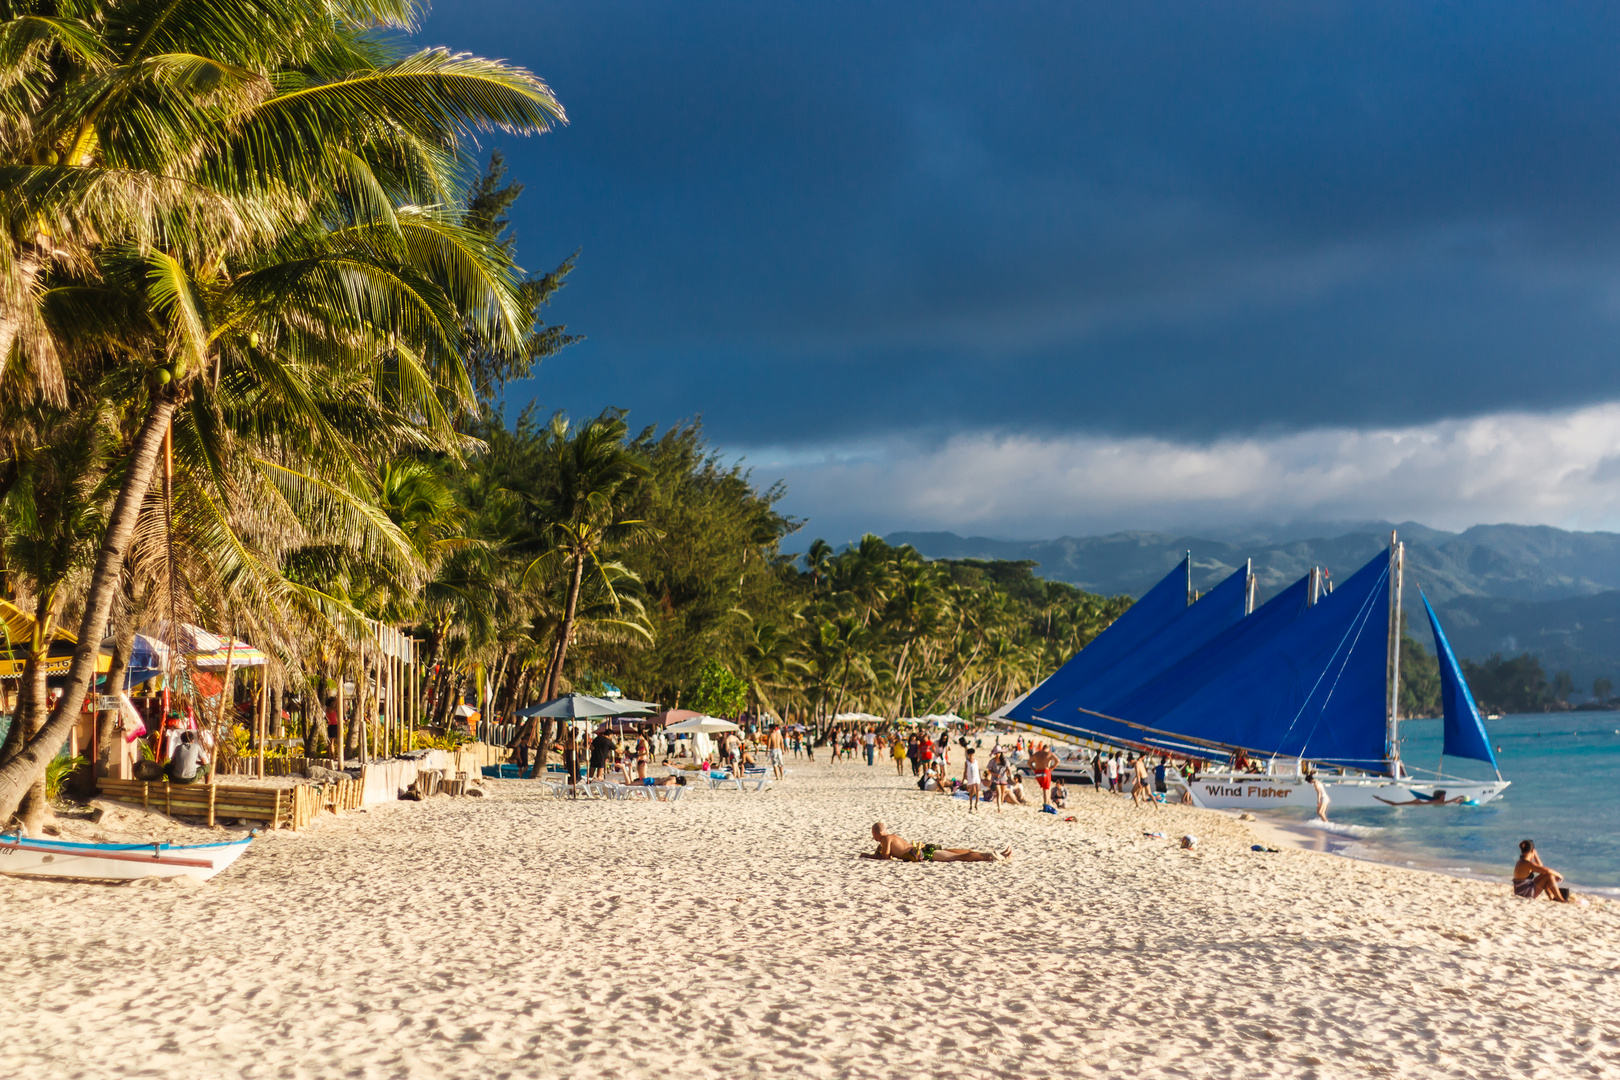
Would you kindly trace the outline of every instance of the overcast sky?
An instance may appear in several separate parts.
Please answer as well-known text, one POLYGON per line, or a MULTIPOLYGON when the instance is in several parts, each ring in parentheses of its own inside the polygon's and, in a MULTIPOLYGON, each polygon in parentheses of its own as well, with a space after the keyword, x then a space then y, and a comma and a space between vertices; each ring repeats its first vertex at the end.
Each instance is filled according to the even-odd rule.
POLYGON ((578 249, 581 259, 553 314, 589 340, 549 362, 512 396, 582 416, 618 404, 639 424, 702 416, 714 442, 790 488, 785 507, 837 542, 867 530, 944 529, 1006 537, 1302 519, 1411 518, 1444 528, 1495 520, 1620 528, 1620 318, 1620 8, 1605 4, 1229 3, 648 3, 440 0, 420 39, 524 64, 550 82, 572 125, 538 139, 498 141, 527 190, 514 213, 521 262, 541 271, 578 249))

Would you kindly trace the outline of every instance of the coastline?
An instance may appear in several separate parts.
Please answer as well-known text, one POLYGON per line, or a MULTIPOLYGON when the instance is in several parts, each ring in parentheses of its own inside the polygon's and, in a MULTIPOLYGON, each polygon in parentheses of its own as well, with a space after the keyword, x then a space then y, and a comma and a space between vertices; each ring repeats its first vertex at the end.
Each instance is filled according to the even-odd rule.
POLYGON ((1191 1077, 1477 1076, 1524 1070, 1548 1076, 1613 1069, 1620 1041, 1603 1002, 1620 998, 1620 904, 1578 907, 1514 900, 1504 887, 1307 852, 1252 853, 1256 823, 1179 805, 1132 808, 1128 798, 1080 792, 1062 816, 981 806, 919 790, 891 768, 789 761, 787 781, 756 794, 696 785, 676 804, 550 799, 525 781, 488 782, 489 797, 393 804, 320 822, 302 834, 272 833, 208 885, 111 888, 0 878, 0 1019, 12 1034, 0 1052, 6 1075, 83 1077, 502 1076, 732 1077, 791 1071, 810 1077, 910 1077, 937 1071, 943 1053, 955 1069, 1021 1077, 1113 1075, 1126 1068, 1191 1077), (875 818, 917 843, 1015 848, 1012 861, 961 865, 878 863, 859 858, 875 818))
MULTIPOLYGON (((1495 874, 1466 865, 1458 865, 1462 857, 1447 858, 1445 854, 1402 844, 1382 835, 1382 828, 1352 825, 1326 830, 1312 822, 1286 818, 1264 811, 1254 811, 1254 819, 1246 822, 1262 843, 1402 869, 1494 884, 1507 888, 1511 883, 1510 873, 1495 874)), ((1567 883, 1577 896, 1620 902, 1620 887, 1588 885, 1570 878, 1567 883)), ((1236 816, 1237 811, 1213 811, 1236 816)))

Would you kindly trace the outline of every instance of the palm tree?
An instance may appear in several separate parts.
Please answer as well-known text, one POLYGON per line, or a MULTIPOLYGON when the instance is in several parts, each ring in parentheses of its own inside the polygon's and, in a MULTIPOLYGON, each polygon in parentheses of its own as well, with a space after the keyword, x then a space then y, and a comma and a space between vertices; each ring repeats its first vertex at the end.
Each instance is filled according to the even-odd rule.
POLYGON ((808 670, 808 665, 794 654, 798 646, 791 635, 783 633, 775 622, 767 622, 751 627, 741 647, 742 676, 747 683, 756 708, 761 705, 775 709, 773 693, 788 686, 788 677, 791 672, 808 670))
POLYGON ((536 575, 566 574, 565 600, 548 667, 544 693, 547 699, 555 697, 578 613, 580 596, 588 573, 613 605, 619 601, 615 574, 604 554, 648 531, 646 521, 620 517, 620 506, 628 501, 634 484, 651 473, 645 461, 625 443, 627 428, 621 413, 609 411, 571 431, 568 421, 560 414, 554 417, 549 428, 549 455, 554 470, 547 488, 530 496, 542 533, 552 546, 528 565, 524 580, 534 580, 536 575))
POLYGON ((8 229, 0 244, 0 364, 19 395, 64 396, 73 373, 62 365, 87 354, 128 374, 120 400, 133 430, 81 612, 79 639, 61 701, 46 727, 0 773, 0 812, 10 811, 45 763, 39 748, 63 738, 88 689, 100 640, 157 466, 178 414, 188 414, 198 436, 221 432, 222 400, 275 405, 247 423, 263 452, 235 460, 291 506, 301 502, 363 524, 368 543, 398 546, 399 534, 375 508, 344 491, 375 471, 361 438, 378 435, 378 393, 390 443, 452 431, 444 406, 471 407, 471 387, 456 352, 459 330, 470 322, 490 341, 516 343, 527 331, 516 277, 493 243, 420 206, 450 204, 466 134, 479 127, 540 132, 563 116, 548 88, 524 71, 437 51, 391 57, 365 29, 408 22, 404 4, 254 2, 252 17, 230 17, 222 0, 139 0, 114 7, 62 2, 14 5, 0 28, 0 50, 22 58, 23 77, 0 76, 14 119, 0 136, 0 204, 8 229), (64 312, 121 314, 98 349, 73 340, 64 312), (314 389, 336 385, 339 409, 325 412, 314 389), (321 461, 315 474, 295 467, 299 459, 321 461), (117 294, 113 305, 94 303, 97 291, 117 294))

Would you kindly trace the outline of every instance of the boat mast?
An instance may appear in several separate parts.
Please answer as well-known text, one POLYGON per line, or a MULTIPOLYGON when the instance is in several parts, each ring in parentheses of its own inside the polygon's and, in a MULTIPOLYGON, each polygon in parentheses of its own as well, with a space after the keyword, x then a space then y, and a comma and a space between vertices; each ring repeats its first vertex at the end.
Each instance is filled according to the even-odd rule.
POLYGON ((1257 580, 1252 569, 1252 557, 1246 563, 1245 616, 1252 614, 1255 606, 1257 580))
POLYGON ((1189 607, 1194 602, 1195 598, 1193 591, 1192 578, 1192 570, 1191 553, 1189 548, 1186 552, 1185 564, 1186 566, 1186 602, 1189 607))
POLYGON ((1399 725, 1400 649, 1402 630, 1402 602, 1404 559, 1404 544, 1398 541, 1396 532, 1392 529, 1390 544, 1389 632, 1388 637, 1386 703, 1386 760, 1391 777, 1400 778, 1403 773, 1400 757, 1398 730, 1399 725))

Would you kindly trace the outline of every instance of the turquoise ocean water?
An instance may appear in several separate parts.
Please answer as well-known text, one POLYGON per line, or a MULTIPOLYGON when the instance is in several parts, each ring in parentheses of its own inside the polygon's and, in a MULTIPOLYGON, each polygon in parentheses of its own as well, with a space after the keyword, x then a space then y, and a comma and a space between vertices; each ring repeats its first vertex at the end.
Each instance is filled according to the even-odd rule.
MULTIPOLYGON (((1580 891, 1620 897, 1620 712, 1567 712, 1508 716, 1486 723, 1503 775, 1513 783, 1501 797, 1483 806, 1423 807, 1330 811, 1330 817, 1345 830, 1334 837, 1329 847, 1345 855, 1504 879, 1511 874, 1519 840, 1533 838, 1544 860, 1580 891)), ((1408 767, 1433 770, 1439 762, 1441 722, 1413 720, 1402 725, 1403 757, 1408 767)), ((1486 779, 1492 774, 1487 764, 1446 758, 1445 773, 1486 779)), ((1309 814, 1277 814, 1301 823, 1309 814)))

